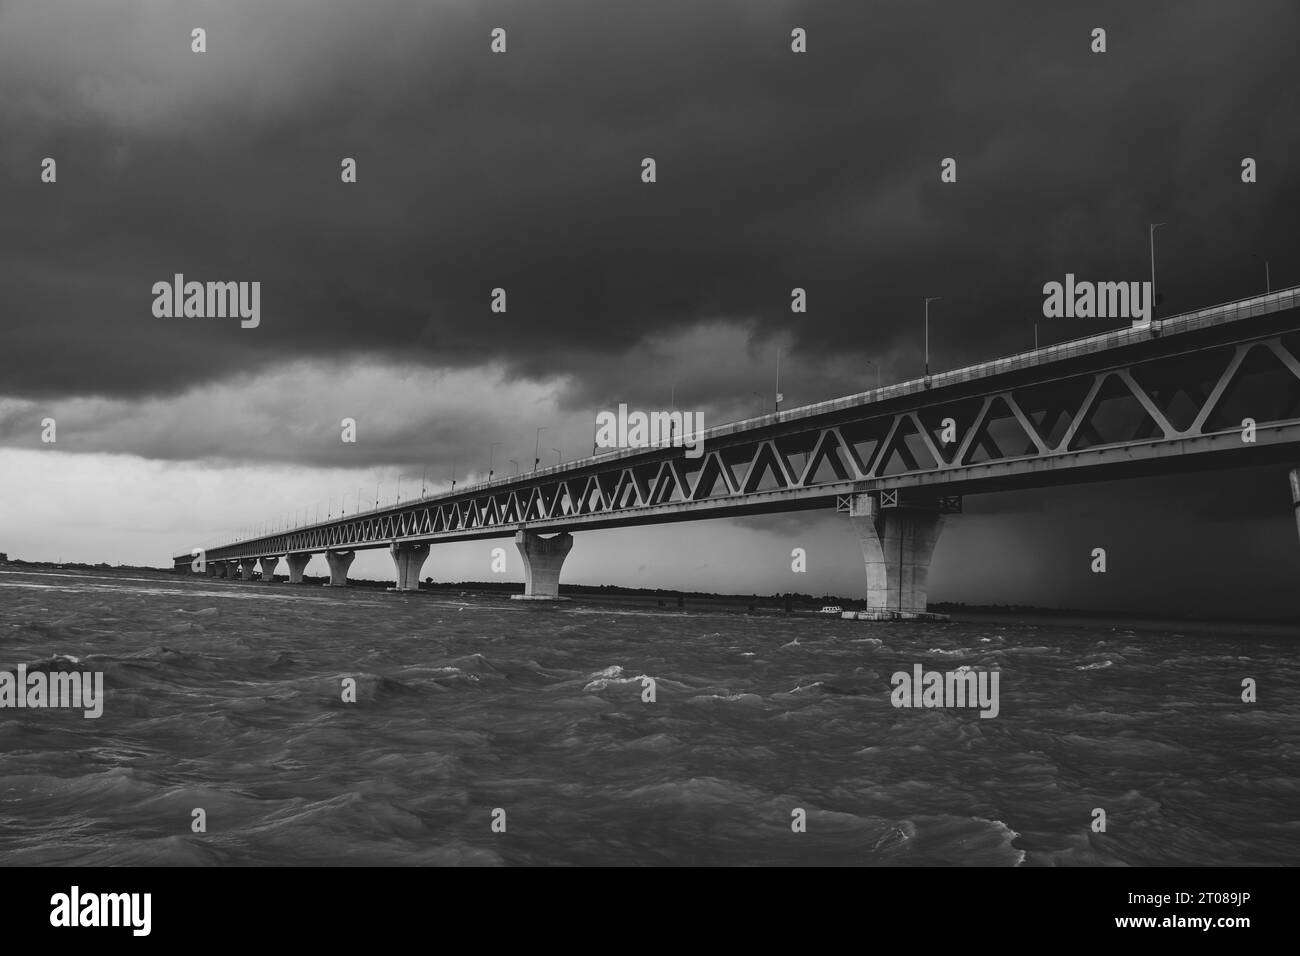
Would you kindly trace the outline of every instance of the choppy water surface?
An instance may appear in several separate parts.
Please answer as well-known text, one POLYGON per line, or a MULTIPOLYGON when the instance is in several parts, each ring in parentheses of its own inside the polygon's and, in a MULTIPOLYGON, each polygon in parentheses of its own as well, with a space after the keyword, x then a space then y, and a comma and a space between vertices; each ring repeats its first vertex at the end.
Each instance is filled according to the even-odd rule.
POLYGON ((1243 627, 1224 633, 1151 632, 1099 625, 875 624, 818 618, 522 605, 503 600, 184 579, 0 572, 0 670, 35 664, 104 672, 108 700, 98 721, 74 711, 0 709, 0 862, 8 864, 997 864, 1271 864, 1300 862, 1300 674, 1296 642, 1243 627), (890 675, 919 663, 933 670, 1000 667, 1000 716, 981 720, 974 711, 893 709, 890 675), (1240 703, 1242 677, 1258 680, 1260 703, 1240 703), (643 704, 641 675, 656 678, 657 702, 643 704), (358 680, 358 703, 341 702, 344 677, 358 680), (1089 832, 1094 807, 1107 811, 1107 833, 1089 832), (191 810, 206 810, 207 833, 191 833, 191 810), (491 832, 492 809, 506 811, 506 834, 491 832), (807 833, 791 832, 795 807, 807 812, 807 833))

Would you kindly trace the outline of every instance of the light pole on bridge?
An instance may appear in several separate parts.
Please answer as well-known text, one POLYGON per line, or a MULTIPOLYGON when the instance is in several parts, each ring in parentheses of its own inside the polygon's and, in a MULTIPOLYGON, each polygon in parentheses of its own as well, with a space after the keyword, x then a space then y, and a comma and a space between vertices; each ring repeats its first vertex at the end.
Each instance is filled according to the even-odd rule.
POLYGON ((878 362, 871 360, 865 360, 867 365, 874 367, 877 373, 877 390, 881 388, 881 367, 878 362))
POLYGON ((494 454, 495 448, 499 446, 502 442, 494 442, 489 444, 489 464, 488 479, 489 483, 493 479, 494 471, 494 454))
POLYGON ((1155 319, 1156 278, 1154 252, 1154 234, 1157 229, 1167 224, 1165 222, 1149 224, 1149 242, 1150 258, 1151 280, 1151 300, 1150 304, 1151 318, 1155 319))
POLYGON ((561 464, 561 453, 560 449, 556 448, 551 448, 557 455, 557 466, 561 464))
POLYGON ((533 470, 535 472, 540 462, 539 452, 540 444, 540 435, 541 431, 545 430, 550 426, 542 426, 537 428, 535 439, 535 454, 533 470))
POLYGON ((781 349, 778 347, 776 354, 775 393, 774 411, 779 413, 781 401, 783 397, 780 391, 780 369, 781 349))
POLYGON ((519 474, 519 464, 517 460, 512 459, 508 459, 509 462, 515 466, 515 470, 514 474, 519 474))
POLYGON ((930 302, 939 300, 943 297, 926 297, 924 300, 925 311, 924 364, 924 375, 928 379, 930 374, 929 369, 928 334, 928 310, 930 302))

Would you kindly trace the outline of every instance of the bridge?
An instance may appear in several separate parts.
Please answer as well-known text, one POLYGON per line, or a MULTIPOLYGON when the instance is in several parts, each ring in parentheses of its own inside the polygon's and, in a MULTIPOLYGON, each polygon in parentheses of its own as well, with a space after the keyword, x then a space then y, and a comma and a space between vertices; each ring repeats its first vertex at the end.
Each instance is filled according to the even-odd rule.
MULTIPOLYGON (((624 449, 271 534, 228 542, 174 557, 175 569, 248 580, 259 562, 263 581, 272 581, 281 557, 287 561, 290 583, 300 583, 311 556, 324 552, 332 585, 345 586, 348 567, 358 549, 388 547, 394 561, 397 590, 415 590, 432 544, 513 535, 525 566, 525 599, 557 599, 561 568, 579 530, 833 507, 846 515, 859 536, 865 563, 867 614, 885 619, 925 613, 929 563, 946 516, 961 512, 963 495, 1213 468, 1298 462, 1300 441, 1300 286, 1149 323, 1094 335, 861 393, 708 429, 703 433, 703 455, 690 459, 681 444, 624 449)), ((1293 493, 1300 508, 1299 469, 1291 474, 1293 493)))

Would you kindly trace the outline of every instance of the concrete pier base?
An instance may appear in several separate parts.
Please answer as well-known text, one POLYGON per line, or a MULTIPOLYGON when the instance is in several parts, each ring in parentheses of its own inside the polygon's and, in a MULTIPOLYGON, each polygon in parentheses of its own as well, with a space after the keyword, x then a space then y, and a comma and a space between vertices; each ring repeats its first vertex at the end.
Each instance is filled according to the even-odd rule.
POLYGON ((256 565, 256 560, 251 558, 239 561, 240 573, 241 579, 245 581, 250 581, 256 565))
POLYGON ((927 602, 928 569, 943 523, 943 517, 938 508, 911 506, 881 508, 877 500, 868 494, 854 495, 850 518, 859 536, 867 578, 867 609, 858 613, 858 619, 912 619, 926 614, 927 602))
POLYGON ((355 551, 344 552, 327 550, 325 554, 330 574, 329 586, 336 587, 344 587, 347 583, 347 572, 355 557, 355 551))
POLYGON ((569 600, 559 596, 559 579, 563 563, 573 544, 572 534, 562 533, 546 538, 531 532, 521 530, 516 533, 515 543, 523 561, 525 573, 525 592, 521 595, 512 595, 513 600, 552 601, 569 600))
POLYGON ((289 572, 289 583, 294 584, 302 584, 305 570, 312 557, 310 553, 304 554, 290 554, 286 556, 289 572))
POLYGON ((205 566, 205 572, 208 577, 217 577, 218 575, 216 562, 208 561, 205 566))
POLYGON ((260 559, 263 583, 274 583, 274 575, 280 559, 278 555, 273 557, 264 557, 260 559))
POLYGON ((216 577, 221 579, 228 578, 230 575, 228 564, 224 561, 216 562, 216 577))
POLYGON ((880 621, 915 621, 942 622, 950 620, 949 615, 932 612, 912 612, 877 609, 873 610, 843 611, 840 618, 847 620, 880 621))
POLYGON ((426 544, 395 543, 390 546, 390 553, 395 565, 395 585, 390 591, 418 591, 422 567, 430 552, 430 546, 426 544))

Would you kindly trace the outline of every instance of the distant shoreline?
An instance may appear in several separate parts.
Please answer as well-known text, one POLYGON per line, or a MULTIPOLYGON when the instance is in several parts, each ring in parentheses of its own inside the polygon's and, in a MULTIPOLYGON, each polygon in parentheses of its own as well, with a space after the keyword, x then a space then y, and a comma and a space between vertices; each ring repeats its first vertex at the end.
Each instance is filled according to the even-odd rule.
MULTIPOLYGON (((839 606, 846 610, 857 610, 865 605, 863 598, 828 595, 816 596, 803 593, 748 595, 602 585, 560 584, 561 595, 588 603, 690 610, 708 609, 769 615, 816 614, 823 606, 839 606)), ((1029 605, 977 605, 943 601, 930 603, 929 610, 950 616, 955 623, 965 619, 1023 625, 1038 623, 1056 626, 1088 623, 1179 630, 1199 630, 1230 626, 1247 626, 1300 634, 1300 619, 1265 618, 1227 619, 1176 616, 1141 611, 1052 608, 1029 605)), ((174 570, 147 566, 38 562, 11 559, 0 562, 0 571, 85 572, 116 574, 147 574, 170 580, 176 576, 174 570)), ((421 582, 420 591, 438 593, 453 592, 502 598, 523 591, 520 582, 421 582)), ((349 587, 381 590, 395 586, 392 580, 349 579, 349 587)), ((327 576, 305 576, 307 586, 328 584, 327 576)), ((276 581, 284 583, 288 578, 278 575, 276 581)))

